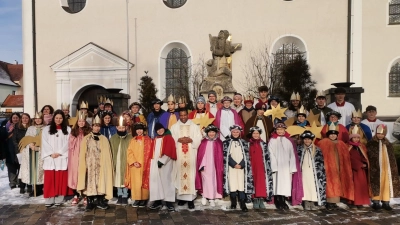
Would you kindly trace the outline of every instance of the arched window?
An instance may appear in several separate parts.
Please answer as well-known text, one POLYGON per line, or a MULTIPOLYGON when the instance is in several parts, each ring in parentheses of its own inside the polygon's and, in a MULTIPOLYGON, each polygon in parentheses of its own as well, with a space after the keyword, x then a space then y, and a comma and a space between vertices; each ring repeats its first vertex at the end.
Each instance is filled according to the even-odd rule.
POLYGON ((274 58, 274 63, 277 68, 279 68, 286 64, 290 63, 292 61, 298 56, 302 56, 306 53, 302 51, 301 52, 300 48, 293 43, 285 43, 281 45, 281 46, 274 54, 273 52, 274 58))
POLYGON ((178 48, 173 48, 168 54, 166 60, 166 68, 165 66, 166 74, 165 78, 166 80, 166 98, 171 94, 176 97, 181 96, 187 96, 189 87, 188 83, 189 81, 188 72, 189 74, 189 67, 188 65, 189 59, 186 54, 182 49, 178 48))
POLYGON ((178 8, 184 5, 187 1, 188 0, 163 0, 164 4, 169 7, 172 8, 178 8))
POLYGON ((71 14, 80 12, 86 5, 86 0, 61 0, 61 3, 62 7, 66 12, 71 13, 71 14))
POLYGON ((389 24, 400 24, 400 0, 391 0, 391 2, 389 4, 389 24))
POLYGON ((396 62, 391 68, 389 75, 389 97, 400 97, 400 62, 396 62))

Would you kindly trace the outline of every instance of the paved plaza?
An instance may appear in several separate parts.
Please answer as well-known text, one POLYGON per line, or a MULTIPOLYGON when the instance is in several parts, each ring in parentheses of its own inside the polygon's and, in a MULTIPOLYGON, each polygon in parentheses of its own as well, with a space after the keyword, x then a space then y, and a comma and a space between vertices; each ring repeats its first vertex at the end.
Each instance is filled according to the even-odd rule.
MULTIPOLYGON (((339 210, 333 211, 320 210, 311 212, 296 208, 286 211, 279 211, 272 208, 272 207, 265 210, 250 210, 246 213, 239 210, 205 209, 191 211, 178 207, 176 212, 169 212, 166 210, 159 210, 153 211, 143 207, 139 209, 128 206, 127 207, 110 204, 110 209, 106 210, 97 210, 90 212, 85 212, 83 205, 75 206, 71 206, 67 204, 61 207, 47 208, 41 204, 27 204, 25 205, 0 205, 0 224, 21 225, 33 224, 37 225, 70 224, 92 225, 107 224, 162 224, 166 225, 173 224, 274 224, 373 224, 380 224, 384 225, 395 224, 400 224, 400 205, 395 205, 393 211, 380 211, 376 212, 369 208, 357 209, 347 209, 343 204, 339 210)), ((201 207, 196 204, 196 208, 201 207)))

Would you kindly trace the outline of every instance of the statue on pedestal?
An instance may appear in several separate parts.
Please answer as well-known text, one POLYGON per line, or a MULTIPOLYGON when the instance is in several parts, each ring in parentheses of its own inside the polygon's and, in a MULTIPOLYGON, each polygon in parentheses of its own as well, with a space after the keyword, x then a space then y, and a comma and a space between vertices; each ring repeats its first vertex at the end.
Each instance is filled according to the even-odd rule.
POLYGON ((218 94, 217 98, 226 95, 232 94, 236 92, 232 84, 232 56, 236 51, 241 49, 242 45, 240 44, 233 44, 231 41, 231 36, 228 30, 221 30, 217 36, 213 36, 209 33, 210 49, 212 53, 212 59, 209 59, 206 63, 207 67, 208 75, 202 87, 201 94, 206 93, 211 90, 215 90, 218 94))

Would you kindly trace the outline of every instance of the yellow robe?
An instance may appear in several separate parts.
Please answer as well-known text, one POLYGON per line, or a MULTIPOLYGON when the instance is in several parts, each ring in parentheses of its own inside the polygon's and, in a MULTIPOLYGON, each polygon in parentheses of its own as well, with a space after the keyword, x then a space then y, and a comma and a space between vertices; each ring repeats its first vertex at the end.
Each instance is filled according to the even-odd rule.
POLYGON ((381 170, 380 183, 380 194, 379 196, 375 196, 371 199, 373 200, 384 201, 390 201, 390 184, 391 182, 389 176, 389 172, 390 168, 389 167, 388 156, 387 152, 386 145, 382 145, 382 152, 381 170))
POLYGON ((131 191, 131 196, 132 200, 145 200, 149 199, 149 190, 144 188, 142 184, 145 168, 148 165, 145 165, 145 145, 151 145, 151 141, 149 137, 145 136, 139 141, 136 136, 131 140, 127 152, 127 166, 129 171, 126 175, 129 180, 131 191), (137 169, 133 164, 137 162, 141 165, 137 169))
MULTIPOLYGON (((98 195, 105 195, 105 199, 111 199, 113 196, 113 163, 112 158, 111 151, 108 139, 104 136, 100 134, 99 139, 97 147, 101 150, 99 166, 100 165, 98 181, 97 182, 97 189, 98 195)), ((79 156, 79 164, 78 177, 77 190, 86 195, 87 181, 87 168, 86 159, 88 150, 89 142, 94 141, 92 132, 84 137, 81 143, 80 151, 79 156)))

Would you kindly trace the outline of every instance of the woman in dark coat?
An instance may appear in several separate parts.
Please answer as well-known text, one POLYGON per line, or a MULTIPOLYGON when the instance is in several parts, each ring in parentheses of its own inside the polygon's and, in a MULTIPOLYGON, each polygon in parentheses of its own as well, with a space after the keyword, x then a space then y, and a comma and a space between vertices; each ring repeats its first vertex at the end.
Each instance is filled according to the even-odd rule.
POLYGON ((17 158, 15 148, 16 150, 13 140, 14 129, 20 121, 21 117, 18 113, 13 113, 10 117, 9 121, 6 125, 7 137, 6 144, 7 144, 4 156, 5 156, 8 173, 9 181, 9 185, 11 189, 16 188, 16 187, 18 183, 18 179, 19 163, 17 158))
MULTIPOLYGON (((22 113, 20 121, 14 126, 12 138, 13 145, 14 149, 8 149, 10 150, 10 154, 15 154, 15 160, 16 158, 18 165, 18 167, 17 178, 19 173, 20 163, 17 157, 17 154, 19 154, 19 143, 21 139, 26 136, 25 135, 27 130, 30 125, 31 121, 30 115, 26 113, 22 113), (11 151, 15 151, 13 152, 11 152, 11 151)), ((24 183, 19 179, 18 182, 19 180, 20 193, 24 195, 25 191, 26 184, 24 183)), ((32 193, 32 187, 30 184, 28 187, 28 193, 32 193)))

